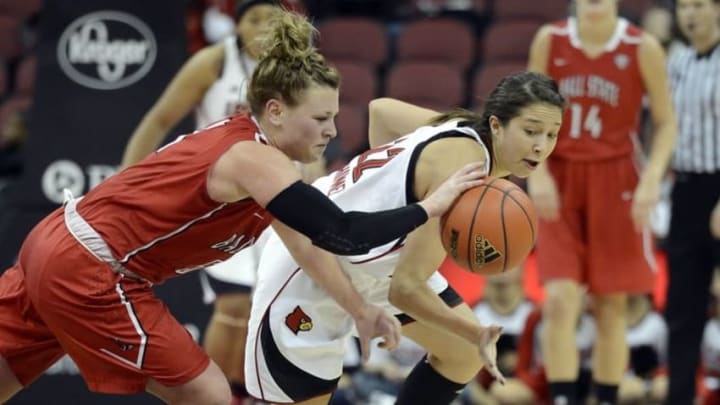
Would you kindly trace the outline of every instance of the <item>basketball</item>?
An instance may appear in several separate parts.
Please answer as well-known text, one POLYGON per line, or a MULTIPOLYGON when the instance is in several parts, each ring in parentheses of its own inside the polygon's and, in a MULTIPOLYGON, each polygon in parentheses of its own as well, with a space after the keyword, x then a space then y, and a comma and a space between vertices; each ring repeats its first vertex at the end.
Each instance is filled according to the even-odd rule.
POLYGON ((535 243, 537 234, 537 215, 533 204, 525 192, 515 184, 507 180, 496 178, 488 178, 487 183, 471 189, 462 194, 447 213, 441 219, 441 235, 442 243, 447 253, 459 266, 476 274, 487 275, 498 274, 520 265, 530 252, 535 243))

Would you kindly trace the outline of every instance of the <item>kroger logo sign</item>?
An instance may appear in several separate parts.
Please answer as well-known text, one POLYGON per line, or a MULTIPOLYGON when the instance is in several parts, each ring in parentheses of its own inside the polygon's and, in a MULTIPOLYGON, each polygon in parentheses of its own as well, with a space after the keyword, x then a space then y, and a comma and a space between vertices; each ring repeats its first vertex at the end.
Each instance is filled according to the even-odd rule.
POLYGON ((117 11, 100 11, 81 16, 70 24, 60 37, 57 50, 58 61, 65 74, 71 79, 79 84, 90 88, 102 90, 112 90, 129 86, 144 77, 152 67, 156 58, 157 46, 153 33, 145 23, 133 15, 117 11))

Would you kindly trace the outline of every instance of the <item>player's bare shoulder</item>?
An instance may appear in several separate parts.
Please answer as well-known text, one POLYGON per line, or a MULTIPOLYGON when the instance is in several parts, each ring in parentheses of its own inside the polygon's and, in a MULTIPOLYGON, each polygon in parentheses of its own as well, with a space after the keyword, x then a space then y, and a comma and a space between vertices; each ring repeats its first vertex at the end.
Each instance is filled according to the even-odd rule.
POLYGON ((475 139, 468 137, 448 137, 442 139, 436 140, 427 145, 423 150, 418 159, 415 175, 418 185, 425 183, 429 186, 432 185, 438 185, 453 173, 468 163, 479 162, 486 163, 489 157, 484 147, 475 139))

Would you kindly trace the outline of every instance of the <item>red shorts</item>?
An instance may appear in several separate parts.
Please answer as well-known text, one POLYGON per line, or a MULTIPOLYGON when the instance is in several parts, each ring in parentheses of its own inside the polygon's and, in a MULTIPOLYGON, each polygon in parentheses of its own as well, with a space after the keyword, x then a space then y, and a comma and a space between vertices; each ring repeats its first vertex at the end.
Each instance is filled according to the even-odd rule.
POLYGON ((558 186, 560 195, 560 219, 554 222, 540 221, 536 248, 539 276, 543 282, 559 279, 569 279, 588 286, 590 292, 597 294, 622 293, 644 293, 652 291, 654 282, 652 244, 649 232, 639 233, 635 231, 631 216, 632 199, 638 180, 638 173, 632 157, 592 163, 570 162, 555 159, 548 161, 548 166, 558 186))
POLYGON ((118 275, 76 241, 65 228, 62 210, 58 210, 43 221, 30 233, 20 252, 18 263, 0 276, 0 354, 7 362, 20 382, 26 386, 39 376, 66 352, 74 360, 91 391, 110 393, 128 393, 143 392, 150 377, 165 386, 173 386, 189 382, 208 367, 209 359, 187 331, 171 314, 168 309, 154 294, 148 283, 118 275))

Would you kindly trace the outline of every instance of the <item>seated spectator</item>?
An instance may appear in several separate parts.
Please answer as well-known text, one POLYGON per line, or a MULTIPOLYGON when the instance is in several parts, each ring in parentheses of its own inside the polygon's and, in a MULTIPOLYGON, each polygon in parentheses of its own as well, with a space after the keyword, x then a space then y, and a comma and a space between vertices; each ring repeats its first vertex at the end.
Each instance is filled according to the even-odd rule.
POLYGON ((668 329, 663 316, 652 308, 652 298, 648 295, 639 294, 628 296, 628 323, 627 340, 630 351, 629 369, 619 388, 619 402, 624 405, 645 404, 649 403, 654 404, 662 403, 666 396, 668 381, 665 372, 668 329))

